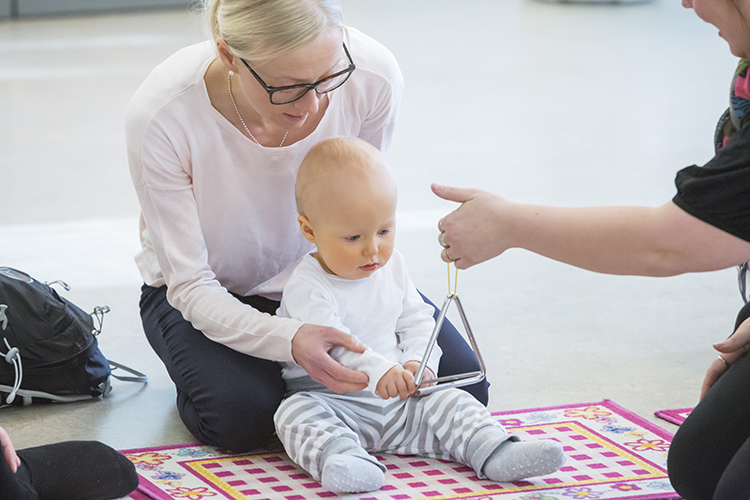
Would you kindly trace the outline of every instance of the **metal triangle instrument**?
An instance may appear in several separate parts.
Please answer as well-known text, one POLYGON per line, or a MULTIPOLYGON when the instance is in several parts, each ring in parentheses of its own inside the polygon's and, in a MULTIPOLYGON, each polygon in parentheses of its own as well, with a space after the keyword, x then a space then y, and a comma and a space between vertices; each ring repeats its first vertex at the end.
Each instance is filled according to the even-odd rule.
POLYGON ((482 356, 460 300, 455 291, 450 292, 450 264, 449 266, 449 293, 445 299, 439 313, 425 353, 415 377, 415 384, 418 388, 413 396, 422 396, 448 388, 465 386, 480 382, 486 378, 486 368, 482 356), (433 350, 450 305, 453 301, 455 303, 472 349, 481 370, 472 372, 441 377, 428 380, 422 380, 427 363, 433 350), (432 386, 419 388, 422 383, 433 383, 437 384, 432 386))

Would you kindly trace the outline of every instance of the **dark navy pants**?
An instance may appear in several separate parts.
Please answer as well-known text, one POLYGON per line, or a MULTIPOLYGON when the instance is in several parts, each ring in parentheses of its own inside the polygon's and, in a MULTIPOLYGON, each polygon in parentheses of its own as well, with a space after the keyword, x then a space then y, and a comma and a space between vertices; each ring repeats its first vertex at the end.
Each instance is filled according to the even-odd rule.
MULTIPOLYGON (((164 364, 177 389, 177 407, 183 422, 191 433, 201 442, 237 452, 245 452, 263 445, 274 433, 273 416, 285 393, 285 386, 278 364, 241 353, 209 339, 184 319, 181 313, 170 305, 166 298, 166 286, 155 288, 143 285, 140 304, 142 322, 147 339, 164 364)), ((439 376, 476 371, 480 368, 469 346, 452 324, 445 320, 438 339, 443 354, 439 367, 439 376)), ((263 312, 274 314, 280 303, 258 296, 237 298, 263 312)), ((484 381, 464 388, 486 406, 488 402, 488 383, 484 381)))

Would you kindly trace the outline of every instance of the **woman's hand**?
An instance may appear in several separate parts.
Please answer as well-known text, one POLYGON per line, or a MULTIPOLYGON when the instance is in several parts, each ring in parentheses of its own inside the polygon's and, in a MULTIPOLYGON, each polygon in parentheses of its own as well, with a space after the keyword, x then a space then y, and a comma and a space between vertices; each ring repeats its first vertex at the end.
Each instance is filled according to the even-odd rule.
POLYGON ((444 249, 440 255, 444 262, 454 262, 457 268, 464 269, 498 256, 511 246, 508 240, 508 233, 497 222, 504 220, 498 217, 511 203, 500 197, 481 190, 457 188, 432 184, 432 191, 441 198, 462 204, 458 208, 443 218, 439 224, 440 236, 439 240, 444 249))
POLYGON ((9 436, 5 430, 0 426, 0 443, 2 446, 3 455, 5 460, 11 468, 14 473, 16 472, 21 463, 20 459, 17 455, 14 448, 9 436))
POLYGON ((297 332, 292 340, 292 355, 296 363, 308 372, 312 379, 323 384, 338 393, 359 391, 367 388, 369 377, 365 373, 349 369, 337 362, 328 353, 333 347, 340 346, 352 351, 362 353, 368 348, 355 337, 332 327, 304 324, 297 332))
POLYGON ((737 359, 750 350, 750 317, 742 322, 733 335, 724 341, 713 345, 713 347, 720 352, 721 359, 717 358, 711 364, 705 376, 701 390, 701 400, 708 391, 729 368, 737 359))

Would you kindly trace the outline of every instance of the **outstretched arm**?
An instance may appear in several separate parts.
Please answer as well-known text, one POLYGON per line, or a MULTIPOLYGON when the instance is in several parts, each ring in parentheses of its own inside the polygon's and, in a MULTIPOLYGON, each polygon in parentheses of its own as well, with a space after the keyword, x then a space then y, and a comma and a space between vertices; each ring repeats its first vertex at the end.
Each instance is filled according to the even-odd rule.
MULTIPOLYGON (((602 207, 568 208, 518 204, 484 191, 433 185, 432 190, 442 198, 462 204, 457 209, 442 219, 440 225, 444 233, 442 238, 458 268, 464 269, 492 258, 511 248, 522 248, 559 261, 596 272, 624 275, 665 276, 722 269, 750 260, 750 243, 727 233, 688 214, 671 202, 658 207, 602 207)), ((449 261, 443 249, 442 260, 449 261)))

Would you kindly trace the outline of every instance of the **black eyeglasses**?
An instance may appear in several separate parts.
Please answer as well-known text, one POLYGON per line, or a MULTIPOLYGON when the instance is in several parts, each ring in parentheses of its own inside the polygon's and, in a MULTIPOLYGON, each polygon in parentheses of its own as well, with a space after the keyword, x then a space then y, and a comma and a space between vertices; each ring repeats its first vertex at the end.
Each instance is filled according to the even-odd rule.
POLYGON ((269 95, 270 102, 275 105, 287 104, 299 100, 309 91, 314 89, 318 95, 325 94, 334 90, 344 84, 356 67, 345 44, 342 44, 350 65, 345 69, 311 84, 302 84, 278 87, 269 87, 243 58, 239 58, 254 77, 264 88, 269 95))

